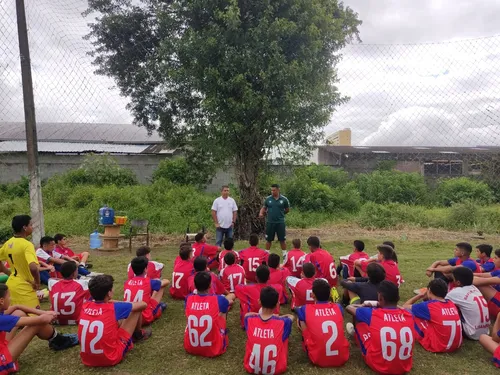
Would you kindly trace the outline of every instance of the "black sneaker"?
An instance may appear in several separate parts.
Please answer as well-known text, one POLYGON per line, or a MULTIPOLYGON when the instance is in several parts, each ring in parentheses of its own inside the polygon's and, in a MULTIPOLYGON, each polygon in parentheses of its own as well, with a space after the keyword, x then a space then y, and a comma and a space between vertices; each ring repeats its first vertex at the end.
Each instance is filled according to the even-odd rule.
POLYGON ((151 337, 152 333, 152 330, 150 329, 142 329, 139 331, 135 331, 133 334, 132 339, 134 343, 141 341, 144 341, 151 337))
POLYGON ((90 269, 94 266, 91 264, 85 264, 84 268, 89 269, 90 269))
POLYGON ((55 338, 49 341, 49 348, 53 350, 58 351, 70 348, 79 344, 79 342, 77 334, 58 334, 55 338))

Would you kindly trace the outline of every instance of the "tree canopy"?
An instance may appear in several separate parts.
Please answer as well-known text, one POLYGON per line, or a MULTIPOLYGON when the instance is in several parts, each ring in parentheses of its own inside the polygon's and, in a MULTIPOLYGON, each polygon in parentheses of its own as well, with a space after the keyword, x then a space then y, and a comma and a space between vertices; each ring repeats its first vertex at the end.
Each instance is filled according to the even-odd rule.
POLYGON ((98 73, 113 77, 122 94, 130 99, 129 107, 137 124, 151 131, 156 129, 172 146, 184 149, 189 162, 202 168, 210 164, 235 165, 240 193, 240 232, 245 235, 259 227, 256 217, 261 202, 257 192, 259 169, 269 153, 280 148, 282 153, 307 151, 317 141, 333 110, 346 100, 337 89, 336 65, 341 56, 339 52, 351 39, 358 38, 358 27, 361 23, 356 13, 338 0, 90 0, 87 14, 96 14, 89 34, 94 46, 93 54, 98 73))

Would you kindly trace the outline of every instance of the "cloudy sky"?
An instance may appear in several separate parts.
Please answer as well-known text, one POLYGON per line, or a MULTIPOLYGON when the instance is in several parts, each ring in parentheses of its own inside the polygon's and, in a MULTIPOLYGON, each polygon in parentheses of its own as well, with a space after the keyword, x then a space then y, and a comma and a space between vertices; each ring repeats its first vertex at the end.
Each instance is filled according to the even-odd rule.
MULTIPOLYGON (((352 128, 354 145, 470 146, 487 145, 500 145, 500 23, 497 16, 500 12, 500 1, 496 0, 344 0, 358 13, 363 22, 361 33, 362 44, 348 46, 343 52, 344 58, 339 66, 340 88, 342 93, 351 97, 350 102, 333 114, 330 125, 325 129, 326 134, 347 127, 352 128)), ((127 102, 113 87, 113 80, 93 75, 91 60, 86 54, 90 47, 81 37, 87 33, 86 20, 80 15, 86 6, 86 0, 26 0, 30 39, 38 121, 119 123, 130 122, 131 118, 125 107, 127 102)), ((0 121, 23 121, 23 116, 14 1, 0 1, 0 121)))

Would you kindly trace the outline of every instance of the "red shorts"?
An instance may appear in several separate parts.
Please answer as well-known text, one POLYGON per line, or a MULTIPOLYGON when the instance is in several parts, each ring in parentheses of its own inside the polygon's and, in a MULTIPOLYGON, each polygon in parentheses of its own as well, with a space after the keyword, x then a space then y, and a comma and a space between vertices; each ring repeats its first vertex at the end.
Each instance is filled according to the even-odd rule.
POLYGON ((490 319, 494 321, 496 320, 496 318, 500 312, 500 292, 496 292, 495 296, 489 301, 488 302, 488 307, 489 311, 490 319))
POLYGON ((0 352, 0 375, 5 375, 11 373, 13 373, 19 371, 19 367, 17 361, 13 361, 11 354, 9 351, 7 346, 4 346, 0 352))
POLYGON ((157 301, 153 299, 150 299, 148 307, 143 311, 142 316, 143 320, 143 324, 150 324, 161 317, 162 313, 162 311, 161 307, 157 301))
POLYGON ((493 355, 492 362, 493 360, 494 365, 498 368, 500 368, 500 346, 498 346, 493 355))
POLYGON ((74 255, 79 258, 78 259, 81 263, 83 256, 83 254, 81 253, 77 254, 74 255))
POLYGON ((115 365, 119 363, 124 359, 126 354, 133 348, 133 344, 132 337, 127 331, 122 328, 118 328, 118 340, 117 346, 122 354, 121 357, 118 362, 117 362, 112 365, 115 365))

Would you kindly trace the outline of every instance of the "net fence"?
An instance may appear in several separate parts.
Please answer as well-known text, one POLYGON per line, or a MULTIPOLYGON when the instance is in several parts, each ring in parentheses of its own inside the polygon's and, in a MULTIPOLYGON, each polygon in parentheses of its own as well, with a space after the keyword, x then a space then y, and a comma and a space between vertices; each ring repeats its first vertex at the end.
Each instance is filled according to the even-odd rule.
MULTIPOLYGON (((313 154, 313 161, 343 167, 354 172, 374 170, 384 162, 394 163, 394 168, 436 176, 480 174, 486 163, 498 158, 500 146, 500 35, 482 38, 430 44, 391 45, 361 44, 348 45, 342 52, 343 57, 338 67, 339 87, 341 93, 350 97, 349 101, 337 109, 325 131, 327 145, 313 154)), ((161 141, 157 135, 149 137, 145 130, 131 125, 132 117, 126 108, 127 98, 121 97, 111 78, 96 75, 89 52, 92 48, 90 41, 83 38, 89 33, 88 23, 93 19, 82 15, 87 6, 86 0, 26 0, 26 7, 40 147, 41 152, 64 153, 86 152, 93 148, 97 151, 133 153, 141 148, 129 149, 122 145, 117 149, 94 145, 98 143, 134 144, 161 141), (71 141, 64 145, 44 141, 71 141), (85 142, 87 146, 76 146, 77 142, 85 142)), ((27 169, 7 169, 5 159, 19 152, 24 136, 22 92, 15 5, 14 1, 0 0, 0 141, 0 164, 4 168, 0 183, 14 180, 27 169)))

